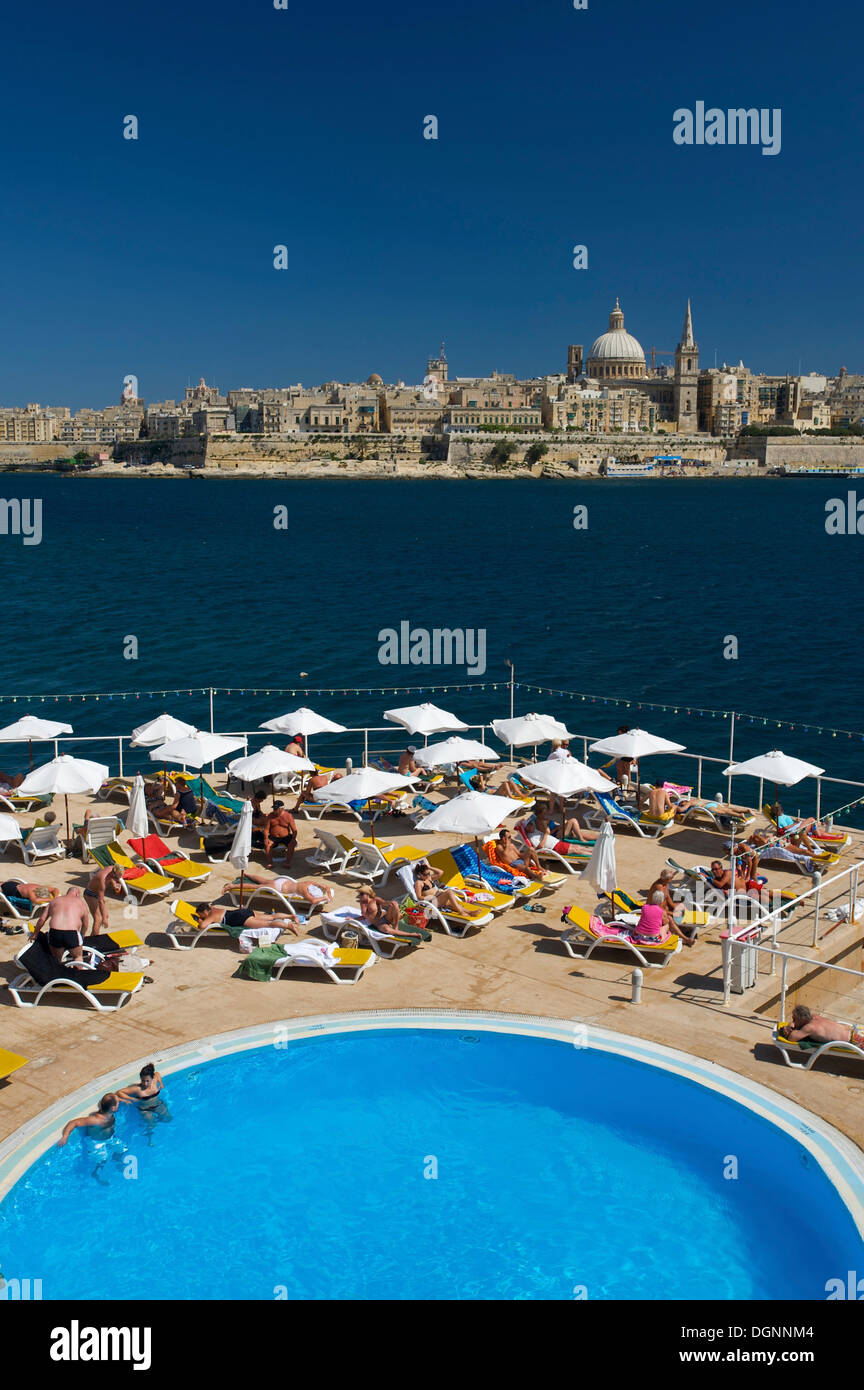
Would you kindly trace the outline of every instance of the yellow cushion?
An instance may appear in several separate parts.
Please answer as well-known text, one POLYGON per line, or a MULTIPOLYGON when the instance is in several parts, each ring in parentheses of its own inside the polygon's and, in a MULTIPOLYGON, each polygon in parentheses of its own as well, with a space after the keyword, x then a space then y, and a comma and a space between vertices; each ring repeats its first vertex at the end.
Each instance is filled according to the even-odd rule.
POLYGON ((90 992, 118 992, 133 991, 139 987, 144 978, 142 973, 126 972, 112 972, 106 981, 100 984, 87 987, 90 992))
POLYGON ((27 1064, 28 1060, 12 1052, 0 1049, 0 1078, 5 1078, 9 1076, 21 1067, 27 1064))
POLYGON ((338 964, 345 966, 358 966, 367 963, 373 955, 372 951, 368 949, 354 948, 336 948, 335 953, 338 958, 338 964))

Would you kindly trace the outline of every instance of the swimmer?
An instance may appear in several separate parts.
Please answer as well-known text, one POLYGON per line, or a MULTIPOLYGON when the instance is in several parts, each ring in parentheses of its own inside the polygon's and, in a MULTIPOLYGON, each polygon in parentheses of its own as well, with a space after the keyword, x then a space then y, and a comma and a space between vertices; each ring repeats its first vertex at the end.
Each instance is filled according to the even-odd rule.
POLYGON ((74 1118, 66 1124, 58 1141, 58 1147, 65 1146, 73 1131, 79 1128, 85 1130, 84 1139, 90 1141, 91 1151, 98 1159, 92 1175, 101 1182, 100 1172, 110 1156, 115 1162, 122 1162, 126 1149, 115 1133, 115 1118, 119 1103, 118 1095, 114 1093, 106 1093, 99 1102, 98 1109, 86 1116, 74 1118))
POLYGON ((172 1117, 160 1093, 164 1089, 162 1076, 157 1072, 153 1063, 148 1063, 139 1072, 139 1082, 123 1088, 116 1093, 120 1103, 135 1103, 151 1132, 147 1142, 152 1144, 152 1128, 158 1121, 170 1121, 172 1117))

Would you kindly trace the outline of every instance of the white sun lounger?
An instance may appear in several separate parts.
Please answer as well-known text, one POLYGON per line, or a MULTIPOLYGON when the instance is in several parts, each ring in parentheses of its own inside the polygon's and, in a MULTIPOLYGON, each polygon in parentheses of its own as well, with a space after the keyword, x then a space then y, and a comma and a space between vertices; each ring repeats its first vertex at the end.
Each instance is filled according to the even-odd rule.
POLYGON ((346 926, 356 930, 361 940, 381 958, 392 959, 402 950, 411 951, 420 943, 376 930, 364 921, 353 908, 348 907, 322 914, 321 924, 325 937, 331 941, 337 941, 340 933, 346 926))
POLYGON ((65 850, 58 837, 58 831, 54 826, 34 827, 27 838, 19 843, 25 863, 30 865, 43 859, 60 858, 65 858, 65 850))
POLYGON ((621 935, 607 935, 595 932, 590 924, 591 914, 582 908, 571 907, 566 916, 566 929, 560 939, 568 954, 575 959, 588 960, 598 948, 608 948, 630 952, 646 969, 663 969, 670 959, 681 951, 681 939, 676 935, 671 935, 656 945, 644 942, 634 942, 627 936, 628 924, 612 922, 603 925, 610 931, 620 924, 621 935))
POLYGON ((270 976, 271 981, 278 979, 287 971, 310 969, 322 970, 332 982, 338 985, 352 985, 357 983, 363 975, 379 958, 373 949, 349 949, 333 946, 330 960, 287 956, 275 962, 270 976))
POLYGON ((143 985, 144 977, 142 973, 114 972, 102 984, 89 987, 76 981, 62 978, 39 985, 26 970, 6 985, 18 1008, 35 1008, 46 996, 68 993, 80 995, 93 1007, 101 1012, 113 1012, 121 1008, 143 985), (104 996, 116 995, 116 1002, 112 1004, 103 1002, 104 996))

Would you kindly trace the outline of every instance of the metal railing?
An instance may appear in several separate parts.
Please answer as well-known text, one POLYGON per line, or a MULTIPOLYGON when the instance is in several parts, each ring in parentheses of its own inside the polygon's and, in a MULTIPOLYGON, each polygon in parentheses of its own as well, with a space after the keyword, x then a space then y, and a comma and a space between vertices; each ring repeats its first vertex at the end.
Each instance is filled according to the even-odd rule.
MULTIPOLYGON (((792 915, 803 907, 812 907, 813 921, 811 946, 816 949, 820 940, 820 920, 824 922, 822 910, 829 889, 836 885, 838 889, 837 896, 846 896, 838 886, 848 881, 848 894, 849 920, 854 919, 861 872, 864 865, 860 859, 825 880, 818 870, 814 873, 812 884, 796 897, 770 909, 756 899, 740 892, 733 894, 724 906, 728 924, 728 939, 734 942, 744 939, 758 929, 762 936, 770 932, 772 945, 776 947, 778 931, 791 922, 792 915), (756 910, 756 920, 742 921, 739 926, 736 911, 737 902, 756 910)), ((798 915, 795 926, 801 926, 802 918, 798 915)), ((830 930, 839 924, 834 920, 830 930)))
POLYGON ((781 962, 780 1018, 785 1019, 786 1001, 788 990, 788 962, 795 961, 817 966, 820 971, 829 971, 852 976, 859 981, 864 981, 864 970, 857 970, 830 962, 815 961, 812 957, 804 956, 772 946, 750 943, 730 938, 724 944, 724 1004, 728 1004, 731 991, 732 958, 735 951, 751 951, 770 955, 772 964, 771 974, 774 975, 774 959, 779 957, 781 962), (728 973, 725 967, 728 956, 728 973))
MULTIPOLYGON (((394 742, 373 748, 376 754, 398 754, 410 742, 418 742, 417 737, 410 735, 394 723, 380 726, 360 726, 346 729, 343 734, 313 736, 314 741, 327 739, 322 748, 343 747, 358 735, 363 738, 363 763, 368 763, 370 751, 370 735, 389 734, 394 742)), ((60 744, 94 743, 117 744, 119 775, 124 776, 124 748, 131 744, 131 735, 73 735, 63 736, 53 742, 56 757, 60 744)), ((729 765, 729 759, 706 754, 683 751, 668 755, 669 759, 696 763, 696 776, 694 790, 697 797, 703 798, 704 767, 729 765)), ((823 783, 864 790, 864 781, 822 775, 814 779, 816 791, 816 818, 821 816, 823 783)), ((257 739, 264 743, 280 736, 259 728, 251 730, 223 730, 228 736, 246 739, 257 739)), ((602 734, 573 733, 571 743, 582 743, 581 758, 587 764, 589 756, 589 744, 601 738, 602 734)), ((482 743, 495 737, 491 723, 469 724, 466 735, 476 732, 482 743)), ((760 810, 763 804, 764 783, 760 778, 756 805, 760 810)), ((733 778, 728 777, 726 800, 731 802, 733 778)), ((210 699, 210 727, 213 732, 212 693, 210 699)), ((148 749, 140 749, 145 761, 148 749)))

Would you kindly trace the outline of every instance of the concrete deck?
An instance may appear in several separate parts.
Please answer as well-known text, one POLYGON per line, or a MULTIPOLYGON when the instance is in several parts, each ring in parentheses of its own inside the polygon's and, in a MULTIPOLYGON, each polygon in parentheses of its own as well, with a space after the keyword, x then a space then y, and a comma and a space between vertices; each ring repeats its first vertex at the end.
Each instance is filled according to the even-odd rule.
MULTIPOLYGON (((124 921, 122 903, 111 904, 112 925, 135 926, 144 941, 153 979, 118 1013, 101 1015, 78 1000, 46 1001, 34 1010, 18 1010, 2 984, 19 971, 12 959, 26 938, 0 936, 0 1046, 29 1058, 29 1064, 0 1086, 0 1139, 52 1103, 114 1067, 146 1057, 158 1063, 161 1051, 212 1033, 314 1014, 377 1008, 434 1007, 513 1012, 594 1023, 690 1052, 758 1081, 819 1114, 864 1147, 864 1067, 832 1058, 809 1073, 790 1070, 770 1042, 779 983, 776 976, 722 1006, 720 926, 709 927, 694 947, 681 949, 664 971, 645 971, 642 1004, 629 1003, 632 956, 596 956, 583 964, 567 956, 559 942, 563 904, 596 905, 594 889, 573 875, 554 894, 544 895, 545 916, 512 908, 476 935, 460 941, 436 932, 431 942, 395 961, 380 960, 355 987, 340 988, 312 972, 289 972, 279 982, 255 983, 233 977, 241 958, 226 940, 206 939, 192 952, 173 951, 163 932, 169 914, 165 899, 140 908, 137 922, 124 921)), ((660 843, 642 840, 626 830, 615 834, 619 885, 633 894, 645 889, 669 856, 690 865, 723 855, 721 835, 688 827, 671 829, 660 843)), ((0 856, 0 880, 14 873, 59 889, 74 883, 83 888, 93 870, 74 858, 26 869, 17 853, 0 856)), ((861 925, 833 931, 813 957, 861 969, 861 925)), ((383 820, 375 827, 379 838, 421 845, 428 853, 454 838, 407 833, 405 820, 383 820)), ((207 885, 183 894, 194 901, 214 900, 235 875, 230 865, 215 865, 207 885)), ((314 821, 300 820, 300 846, 290 869, 296 876, 309 872, 303 852, 314 847, 314 821)), ((824 976, 803 986, 800 998, 828 1012, 835 999, 823 989, 824 976)), ((810 886, 804 875, 779 871, 769 863, 764 868, 771 888, 810 886)), ((337 879, 336 905, 355 901, 358 883, 347 875, 337 879)), ((838 868, 864 858, 864 835, 858 832, 838 868)), ((320 823, 355 837, 364 832, 341 816, 320 823)), ((864 993, 848 991, 842 1009, 860 1004, 859 1021, 864 1017, 864 993)), ((198 859, 197 838, 181 833, 179 847, 198 859)), ((806 944, 806 927, 792 925, 788 940, 806 944)), ((82 818, 83 801, 70 797, 73 820, 82 818)), ((96 806, 123 814, 126 805, 109 801, 96 806)))

